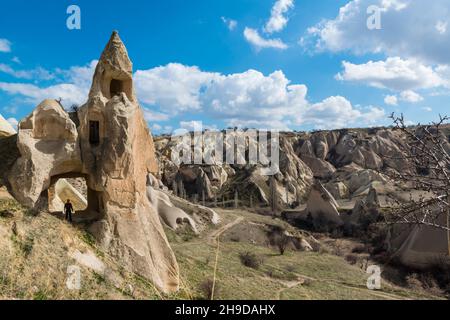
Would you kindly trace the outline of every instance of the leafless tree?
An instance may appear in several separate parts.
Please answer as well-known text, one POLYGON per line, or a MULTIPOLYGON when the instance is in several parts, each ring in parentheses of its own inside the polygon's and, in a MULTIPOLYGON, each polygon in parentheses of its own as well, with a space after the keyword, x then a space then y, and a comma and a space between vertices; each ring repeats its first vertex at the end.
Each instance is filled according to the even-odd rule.
POLYGON ((284 228, 276 226, 273 226, 273 228, 269 234, 269 236, 271 244, 277 247, 280 253, 280 255, 284 255, 285 252, 292 240, 290 236, 286 234, 286 230, 284 228))
POLYGON ((391 118, 394 124, 394 130, 400 130, 403 134, 405 139, 404 143, 398 145, 402 155, 395 158, 409 164, 404 168, 395 168, 395 170, 387 170, 388 174, 402 189, 410 194, 408 201, 396 201, 395 206, 385 215, 387 224, 425 225, 450 231, 449 225, 450 179, 450 145, 448 140, 450 137, 445 134, 444 129, 450 118, 446 116, 440 116, 439 121, 426 125, 406 126, 403 115, 397 116, 392 113, 391 118))
POLYGON ((279 235, 275 238, 276 247, 277 246, 280 253, 280 255, 284 255, 285 252, 291 242, 291 238, 285 234, 284 233, 279 235))
POLYGON ((71 111, 69 112, 73 112, 77 113, 80 107, 78 104, 72 104, 69 110, 71 111))

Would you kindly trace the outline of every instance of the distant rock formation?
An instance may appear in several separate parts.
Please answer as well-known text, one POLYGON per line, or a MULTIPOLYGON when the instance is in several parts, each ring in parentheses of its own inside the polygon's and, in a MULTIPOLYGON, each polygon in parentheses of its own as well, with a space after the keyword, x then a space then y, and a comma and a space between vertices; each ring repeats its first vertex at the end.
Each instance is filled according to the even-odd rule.
POLYGON ((376 189, 371 186, 369 192, 365 199, 361 199, 357 201, 352 211, 351 218, 350 216, 351 221, 360 223, 369 222, 376 222, 379 214, 380 204, 377 193, 376 189))
POLYGON ((298 148, 297 152, 302 160, 310 167, 314 175, 314 177, 322 179, 330 178, 337 169, 330 163, 326 161, 327 156, 329 152, 329 147, 327 138, 325 134, 317 134, 312 136, 310 140, 304 141, 302 145, 298 148))
POLYGON ((350 195, 348 188, 346 184, 340 181, 336 182, 331 182, 325 185, 325 187, 333 196, 336 200, 341 199, 348 199, 350 195))
POLYGON ((4 137, 8 137, 16 134, 17 133, 16 131, 8 121, 4 119, 4 118, 0 113, 0 138, 4 137))
POLYGON ((319 222, 326 224, 341 225, 343 222, 339 212, 339 205, 331 194, 325 188, 321 183, 317 181, 313 186, 310 193, 308 198, 307 205, 305 213, 311 216, 314 223, 319 222))
POLYGON ((32 114, 20 122, 17 143, 20 155, 9 174, 9 183, 13 196, 25 206, 37 208, 48 205, 48 190, 61 178, 82 177, 86 179, 88 190, 88 213, 93 223, 89 228, 103 248, 130 270, 150 280, 164 292, 172 292, 178 289, 179 281, 178 265, 163 230, 158 213, 147 195, 147 173, 158 174, 158 169, 153 140, 134 92, 132 77, 132 65, 124 45, 115 31, 111 37, 97 65, 87 103, 80 108, 75 116, 79 124, 78 128, 60 104, 54 100, 45 100, 34 110, 32 114))
MULTIPOLYGON (((314 179, 319 180, 333 195, 337 199, 350 199, 367 195, 374 182, 385 184, 391 183, 386 174, 395 170, 410 170, 400 147, 405 141, 401 133, 392 129, 347 129, 328 131, 320 131, 311 133, 301 132, 297 133, 287 132, 280 134, 280 172, 276 176, 277 202, 285 207, 298 203, 305 203, 314 179)), ((168 136, 157 137, 156 149, 161 166, 160 175, 164 183, 171 189, 181 181, 184 185, 188 198, 197 195, 200 200, 203 194, 209 199, 215 197, 233 199, 236 189, 240 198, 248 201, 251 195, 254 202, 267 206, 270 202, 269 178, 261 174, 263 166, 259 165, 218 164, 212 165, 175 165, 170 159, 170 151, 173 143, 168 136)), ((250 150, 247 144, 245 154, 250 150)))
MULTIPOLYGON (((250 203, 250 197, 255 203, 270 204, 270 189, 269 176, 264 175, 264 166, 260 164, 252 165, 223 164, 207 165, 185 165, 177 166, 170 160, 171 156, 170 151, 173 143, 169 137, 159 137, 156 141, 156 147, 161 165, 161 175, 165 185, 173 190, 182 184, 188 198, 196 197, 201 200, 204 194, 207 200, 218 198, 234 199, 236 190, 240 199, 250 203)), ((275 187, 277 191, 277 202, 284 205, 290 205, 306 198, 313 182, 313 174, 311 170, 298 156, 294 151, 293 144, 290 137, 282 135, 280 139, 280 155, 279 172, 276 176, 275 187)), ((248 144, 244 151, 248 153, 248 144)))

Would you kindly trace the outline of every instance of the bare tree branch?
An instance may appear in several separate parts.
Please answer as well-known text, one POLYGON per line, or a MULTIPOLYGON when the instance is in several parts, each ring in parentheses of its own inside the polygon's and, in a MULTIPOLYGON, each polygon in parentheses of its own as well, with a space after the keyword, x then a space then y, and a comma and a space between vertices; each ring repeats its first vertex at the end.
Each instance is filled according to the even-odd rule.
POLYGON ((450 189, 450 148, 442 127, 450 120, 449 116, 439 116, 439 121, 426 125, 420 125, 413 127, 408 127, 405 123, 404 116, 392 114, 391 118, 394 124, 394 130, 399 130, 405 138, 405 142, 397 146, 400 151, 400 155, 383 155, 384 160, 399 160, 408 165, 403 168, 395 168, 387 163, 387 175, 404 191, 410 193, 410 199, 406 201, 395 200, 395 204, 386 215, 386 224, 423 225, 450 231, 448 224, 450 189))

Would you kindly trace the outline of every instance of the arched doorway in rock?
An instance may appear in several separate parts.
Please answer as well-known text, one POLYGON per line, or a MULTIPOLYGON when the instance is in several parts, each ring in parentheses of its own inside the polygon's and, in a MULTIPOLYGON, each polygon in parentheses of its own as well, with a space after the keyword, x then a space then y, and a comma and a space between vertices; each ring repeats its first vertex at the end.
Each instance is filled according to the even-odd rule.
POLYGON ((73 216, 74 222, 90 222, 98 220, 102 217, 102 213, 103 209, 101 203, 100 193, 89 188, 88 183, 88 177, 85 175, 77 173, 69 173, 52 177, 49 189, 47 190, 48 202, 48 209, 50 213, 62 215, 64 210, 64 204, 68 199, 71 200, 75 212, 73 216))

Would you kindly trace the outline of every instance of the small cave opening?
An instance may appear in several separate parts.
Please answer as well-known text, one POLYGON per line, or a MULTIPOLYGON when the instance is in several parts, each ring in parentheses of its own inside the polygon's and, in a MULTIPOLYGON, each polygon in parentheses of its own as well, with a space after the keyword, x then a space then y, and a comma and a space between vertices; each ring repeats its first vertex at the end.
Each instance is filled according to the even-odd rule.
POLYGON ((112 79, 110 85, 110 96, 111 98, 117 95, 120 95, 123 91, 124 93, 124 82, 116 79, 112 79))

